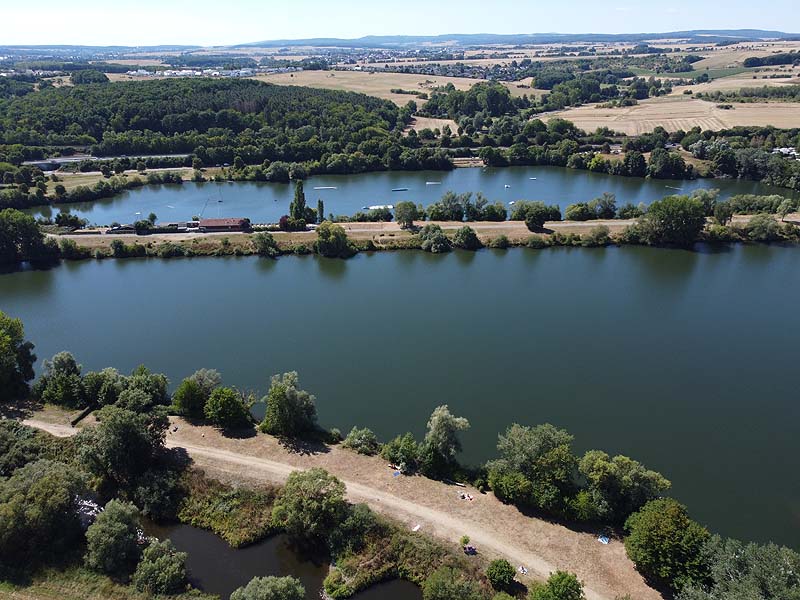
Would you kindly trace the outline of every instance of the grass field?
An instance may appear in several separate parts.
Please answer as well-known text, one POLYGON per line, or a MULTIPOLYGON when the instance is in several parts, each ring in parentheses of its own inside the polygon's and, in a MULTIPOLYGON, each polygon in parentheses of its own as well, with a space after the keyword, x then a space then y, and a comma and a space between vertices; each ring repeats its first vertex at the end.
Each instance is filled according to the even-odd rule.
POLYGON ((771 125, 781 128, 789 128, 800 127, 800 103, 766 103, 738 104, 731 110, 719 109, 714 103, 694 99, 687 96, 671 96, 641 101, 637 106, 614 109, 603 109, 592 106, 585 106, 548 115, 548 119, 559 117, 572 121, 579 127, 587 131, 593 131, 599 127, 606 127, 630 135, 634 135, 650 132, 657 126, 662 126, 668 131, 682 130, 687 131, 696 125, 706 130, 719 130, 741 125, 764 126, 771 125))

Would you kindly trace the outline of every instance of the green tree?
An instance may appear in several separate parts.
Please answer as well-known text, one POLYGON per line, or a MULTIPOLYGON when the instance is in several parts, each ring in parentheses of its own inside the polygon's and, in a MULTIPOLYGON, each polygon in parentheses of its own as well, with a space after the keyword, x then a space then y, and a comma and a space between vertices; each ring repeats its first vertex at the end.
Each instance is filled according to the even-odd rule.
POLYGON ((83 379, 83 385, 87 402, 93 405, 100 407, 116 403, 125 385, 125 379, 116 369, 110 368, 106 368, 99 372, 90 372, 85 375, 83 379))
POLYGON ((31 567, 51 558, 60 557, 80 541, 82 533, 77 513, 77 501, 87 488, 84 481, 72 468, 62 463, 40 460, 16 469, 9 479, 0 478, 0 565, 31 567))
POLYGON ((81 377, 81 367, 69 352, 60 352, 51 359, 44 362, 44 372, 33 388, 33 395, 44 403, 75 408, 82 408, 86 402, 84 386, 81 377))
POLYGON ((33 352, 34 345, 24 339, 24 327, 21 320, 11 318, 0 310, 0 389, 4 390, 3 396, 5 400, 13 400, 25 395, 28 390, 28 382, 34 378, 33 365, 37 358, 33 352))
POLYGON ((322 199, 320 198, 317 202, 317 222, 318 224, 325 220, 324 217, 324 204, 322 199))
POLYGON ((398 466, 402 472, 407 473, 415 471, 418 467, 419 455, 419 447, 412 433, 408 432, 402 435, 399 435, 384 445, 381 450, 381 457, 393 464, 398 466))
POLYGON ((618 455, 612 458, 603 451, 593 450, 586 453, 580 461, 579 466, 580 473, 586 478, 599 516, 615 522, 623 522, 629 515, 638 510, 648 502, 655 499, 670 488, 670 482, 659 473, 645 468, 642 464, 625 456, 618 455))
POLYGON ((665 583, 675 590, 679 590, 686 584, 704 584, 708 575, 707 566, 702 556, 703 547, 710 537, 709 532, 702 526, 689 518, 685 507, 670 497, 651 501, 627 519, 625 526, 628 535, 625 540, 625 546, 628 556, 636 565, 638 570, 645 576, 665 583))
POLYGON ((176 411, 185 416, 196 418, 201 418, 204 414, 205 405, 208 399, 204 391, 196 381, 187 378, 183 380, 173 395, 172 404, 176 411))
POLYGON ((703 548, 703 556, 710 569, 710 581, 708 585, 690 584, 683 588, 677 596, 678 600, 736 600, 797 599, 800 592, 800 554, 794 550, 771 543, 762 545, 723 538, 717 535, 710 538, 703 548))
POLYGON ((500 591, 508 591, 513 589, 515 574, 514 568, 506 559, 497 559, 490 562, 486 572, 487 577, 493 588, 500 591))
POLYGON ((350 245, 345 230, 340 225, 332 223, 329 221, 323 221, 317 228, 317 233, 318 237, 316 247, 319 254, 326 257, 335 258, 346 258, 352 255, 354 251, 350 245))
POLYGON ((781 217, 781 221, 784 222, 787 215, 794 211, 794 204, 791 199, 787 198, 782 201, 777 210, 777 214, 781 217))
POLYGON ((57 257, 58 247, 54 242, 48 246, 34 218, 18 210, 10 209, 0 210, 0 264, 6 264, 29 260, 51 259, 57 257))
POLYGON ((585 600, 585 596, 583 592, 583 587, 581 583, 574 574, 561 571, 556 571, 550 575, 546 583, 542 584, 534 584, 529 593, 528 600, 585 600))
POLYGON ((469 422, 466 418, 453 416, 446 404, 435 408, 427 424, 427 431, 421 448, 422 466, 426 474, 441 477, 449 475, 457 464, 456 456, 461 450, 461 443, 458 436, 459 432, 467 430, 469 426, 469 422))
POLYGON ((344 498, 345 488, 343 483, 323 469, 314 468, 303 472, 296 471, 290 475, 278 499, 274 505, 272 515, 274 524, 285 530, 290 537, 297 541, 313 545, 320 545, 342 520, 346 516, 347 506, 344 498))
POLYGON ((746 227, 748 238, 755 241, 768 242, 780 239, 780 227, 775 218, 769 214, 757 214, 750 219, 746 227))
POLYGON ((449 567, 441 567, 428 576, 422 587, 424 600, 483 600, 483 595, 477 584, 466 578, 465 574, 456 569, 449 567))
POLYGON ((375 434, 370 429, 366 428, 360 429, 354 426, 342 444, 343 447, 351 449, 361 454, 368 455, 374 455, 378 453, 380 445, 375 434))
POLYGON ((204 415, 215 426, 225 429, 245 428, 251 424, 251 416, 249 410, 249 404, 240 392, 232 388, 216 388, 211 394, 204 408, 204 415))
POLYGON ((531 231, 540 231, 547 220, 550 213, 549 209, 542 202, 532 202, 526 214, 525 221, 527 228, 531 231))
POLYGON ((135 505, 114 499, 109 501, 86 532, 86 548, 85 563, 88 568, 108 575, 127 576, 131 574, 138 563, 141 551, 138 543, 139 529, 139 514, 135 505))
POLYGON ((452 248, 451 242, 444 233, 439 225, 435 224, 426 224, 418 234, 421 244, 422 250, 434 253, 442 253, 449 252, 452 248))
POLYGON ((728 202, 717 202, 714 207, 714 211, 713 213, 715 221, 720 225, 725 226, 731 221, 734 213, 732 205, 728 202))
POLYGON ((595 218, 594 212, 590 209, 588 204, 584 202, 577 203, 567 206, 564 216, 567 221, 587 221, 595 218))
POLYGON ((540 508, 555 514, 564 514, 575 491, 575 477, 577 470, 577 460, 571 451, 572 436, 565 431, 546 424, 531 428, 515 424, 499 436, 497 448, 501 458, 488 463, 489 484, 501 500, 540 508))
POLYGON ((253 235, 251 239, 254 249, 259 256, 274 258, 280 255, 280 250, 276 241, 270 232, 260 232, 253 235))
POLYGON ((394 213, 395 219, 402 229, 407 229, 413 227, 414 221, 420 218, 415 203, 408 201, 400 201, 395 206, 394 213))
POLYGON ((185 589, 187 585, 187 577, 185 564, 188 555, 175 549, 170 540, 151 542, 144 551, 141 559, 132 577, 132 582, 136 589, 151 596, 175 594, 185 589))
POLYGON ((98 422, 96 426, 82 430, 77 438, 78 458, 81 465, 104 484, 125 488, 134 483, 138 477, 148 469, 163 452, 166 432, 169 422, 163 410, 157 409, 145 414, 137 413, 114 406, 107 406, 95 413, 98 422))
POLYGON ((294 200, 290 203, 289 216, 296 220, 305 220, 306 216, 306 203, 304 191, 304 185, 302 180, 297 180, 295 183, 294 200))
POLYGON ((646 214, 639 221, 643 241, 651 245, 662 245, 691 246, 698 238, 705 225, 705 210, 701 201, 687 196, 670 196, 654 202, 650 205, 646 214))
POLYGON ((463 226, 456 231, 453 238, 453 243, 456 247, 468 250, 475 250, 480 249, 483 245, 474 230, 468 226, 463 226))
POLYGON ((645 177, 647 173, 647 163, 642 153, 636 150, 627 152, 626 152, 625 157, 623 162, 625 171, 628 176, 637 177, 645 177))
POLYGON ((237 589, 230 595, 230 600, 304 600, 305 596, 305 590, 299 580, 291 576, 283 577, 268 576, 266 577, 255 577, 245 586, 237 589))
POLYGON ((316 414, 315 397, 306 391, 299 389, 299 377, 297 372, 290 372, 280 375, 274 375, 271 379, 271 384, 268 394, 263 400, 266 406, 266 413, 260 428, 263 432, 277 436, 296 437, 312 430, 316 427, 316 414))

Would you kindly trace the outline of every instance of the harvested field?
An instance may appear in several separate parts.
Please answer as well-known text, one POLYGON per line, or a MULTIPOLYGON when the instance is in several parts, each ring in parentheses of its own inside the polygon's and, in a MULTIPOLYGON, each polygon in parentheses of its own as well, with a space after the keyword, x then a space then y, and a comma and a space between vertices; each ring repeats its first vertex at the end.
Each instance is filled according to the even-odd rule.
MULTIPOLYGON (((390 100, 401 106, 407 104, 409 100, 415 100, 421 104, 425 100, 418 100, 412 95, 391 93, 392 88, 429 93, 432 88, 452 83, 457 89, 465 90, 480 82, 480 80, 466 78, 444 77, 399 73, 371 73, 359 71, 302 71, 304 72, 260 75, 253 78, 262 81, 283 85, 292 85, 358 92, 390 100)), ((516 82, 504 83, 515 97, 534 93, 535 90, 518 88, 516 82)))
POLYGON ((455 121, 448 119, 443 119, 415 116, 412 122, 411 129, 418 131, 428 128, 429 129, 437 129, 442 130, 446 125, 449 126, 454 134, 457 130, 458 126, 455 121))
POLYGON ((719 109, 714 103, 683 96, 679 97, 671 96, 642 101, 639 105, 625 108, 609 109, 586 106, 550 114, 547 119, 562 118, 572 121, 579 127, 587 131, 593 131, 600 127, 606 127, 630 135, 635 135, 650 132, 657 126, 663 126, 667 131, 688 130, 696 126, 709 130, 718 130, 740 126, 765 126, 770 125, 781 128, 800 127, 800 103, 766 103, 736 104, 732 110, 719 109))

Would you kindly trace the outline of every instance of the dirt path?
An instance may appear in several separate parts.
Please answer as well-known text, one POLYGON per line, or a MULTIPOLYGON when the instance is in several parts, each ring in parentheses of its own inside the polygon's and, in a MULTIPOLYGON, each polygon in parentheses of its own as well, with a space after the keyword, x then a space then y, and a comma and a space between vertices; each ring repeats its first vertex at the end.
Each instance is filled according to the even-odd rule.
MULTIPOLYGON (((481 553, 489 558, 504 557, 516 565, 526 565, 532 578, 542 579, 558 569, 574 572, 584 583, 587 600, 610 600, 627 594, 638 600, 656 600, 662 597, 646 585, 626 556, 622 543, 614 539, 608 546, 597 542, 597 534, 576 532, 561 525, 523 515, 515 508, 501 503, 490 494, 481 494, 475 489, 458 487, 420 477, 395 476, 382 459, 375 457, 364 457, 338 447, 287 449, 272 437, 261 435, 238 439, 224 437, 211 427, 190 425, 179 419, 174 419, 167 438, 167 446, 184 448, 198 467, 223 480, 282 483, 294 470, 322 467, 340 478, 346 484, 349 501, 366 503, 373 509, 412 527, 419 525, 422 531, 455 546, 462 535, 468 535, 481 553), (473 495, 474 501, 461 500, 459 495, 465 491, 473 495)), ((61 437, 72 435, 78 431, 66 425, 32 419, 24 422, 61 437)))

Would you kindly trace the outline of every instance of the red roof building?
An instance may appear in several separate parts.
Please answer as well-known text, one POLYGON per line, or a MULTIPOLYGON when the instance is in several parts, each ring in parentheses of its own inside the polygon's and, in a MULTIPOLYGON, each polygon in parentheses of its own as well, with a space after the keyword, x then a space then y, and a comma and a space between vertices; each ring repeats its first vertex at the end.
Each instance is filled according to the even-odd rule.
POLYGON ((201 231, 246 231, 250 229, 251 224, 249 219, 245 218, 220 218, 218 219, 201 219, 198 226, 201 231))

